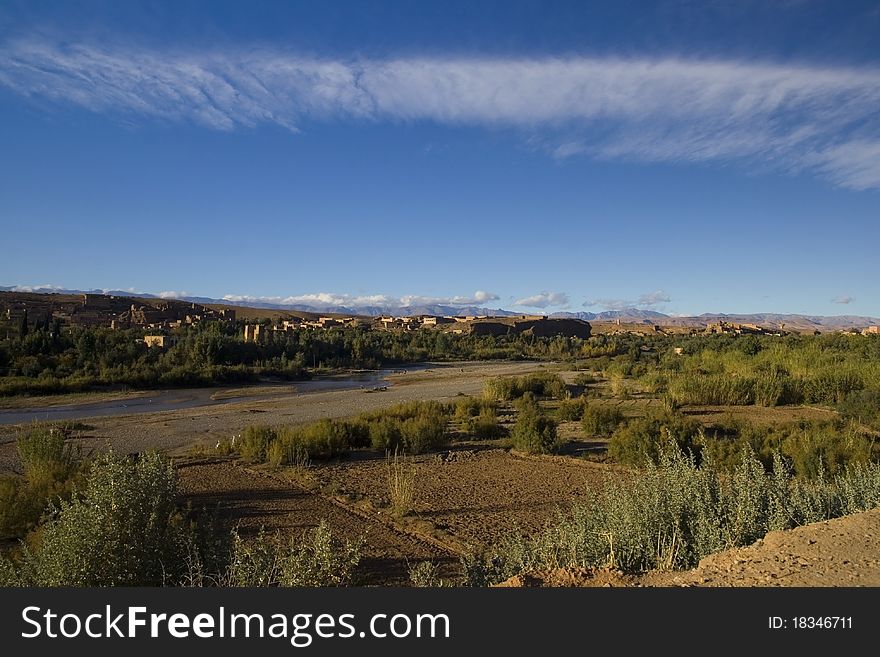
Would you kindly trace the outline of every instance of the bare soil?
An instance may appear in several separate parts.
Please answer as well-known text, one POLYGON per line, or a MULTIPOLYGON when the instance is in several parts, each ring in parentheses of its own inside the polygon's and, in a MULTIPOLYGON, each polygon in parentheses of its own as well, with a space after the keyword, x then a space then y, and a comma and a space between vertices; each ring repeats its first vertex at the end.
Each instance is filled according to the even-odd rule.
POLYGON ((439 565, 441 576, 450 577, 458 573, 458 556, 426 540, 399 530, 378 514, 374 517, 337 503, 331 499, 266 473, 225 460, 203 460, 179 465, 181 495, 196 509, 219 510, 220 515, 230 523, 237 526, 243 537, 253 537, 262 529, 268 532, 279 532, 284 536, 296 535, 313 528, 323 519, 328 523, 334 536, 354 541, 365 539, 361 562, 357 571, 357 583, 361 585, 403 585, 409 582, 408 567, 420 561, 429 560, 439 565))
MULTIPOLYGON (((557 511, 596 494, 606 477, 614 475, 614 467, 566 457, 531 457, 488 446, 480 447, 462 445, 450 451, 411 458, 416 485, 413 515, 424 529, 461 551, 485 547, 514 531, 529 533, 539 530, 557 511)), ((314 474, 324 488, 334 487, 337 494, 380 509, 388 505, 387 465, 383 455, 365 453, 353 459, 314 467, 314 474)))

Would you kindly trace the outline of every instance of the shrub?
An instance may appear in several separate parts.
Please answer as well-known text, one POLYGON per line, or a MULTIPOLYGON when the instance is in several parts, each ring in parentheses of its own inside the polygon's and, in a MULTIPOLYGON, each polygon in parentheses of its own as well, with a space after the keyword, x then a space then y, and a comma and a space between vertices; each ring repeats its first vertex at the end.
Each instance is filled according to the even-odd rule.
POLYGON ((738 454, 744 449, 752 450, 769 471, 772 465, 773 455, 779 453, 786 457, 795 474, 808 478, 814 478, 843 471, 848 465, 863 464, 880 459, 880 445, 876 438, 841 420, 829 421, 804 421, 766 427, 743 422, 733 422, 721 423, 707 429, 708 438, 704 440, 704 449, 719 469, 731 470, 738 458, 738 454))
POLYGON ((568 393, 568 388, 558 375, 550 373, 529 374, 522 377, 498 377, 490 379, 486 382, 484 393, 487 398, 495 400, 512 401, 521 397, 526 393, 530 393, 536 396, 563 399, 568 393))
POLYGON ((584 401, 581 399, 565 399, 560 402, 556 416, 561 421, 579 421, 583 416, 585 408, 584 401))
POLYGON ((559 446, 556 423, 551 419, 535 411, 526 410, 520 411, 511 435, 514 449, 530 454, 543 454, 552 453, 558 450, 559 446))
POLYGON ((474 437, 479 440, 488 440, 500 438, 507 434, 504 427, 500 425, 494 411, 482 412, 478 417, 472 419, 470 430, 474 437))
POLYGON ((173 468, 156 454, 146 454, 136 460, 117 457, 112 452, 97 458, 86 477, 84 490, 54 509, 53 517, 41 527, 38 546, 33 550, 25 549, 22 567, 23 576, 31 583, 42 586, 120 586, 159 585, 169 581, 174 583, 181 577, 190 546, 187 529, 175 507, 177 493, 176 478, 173 468))
POLYGON ((401 454, 396 451, 386 456, 387 480, 391 510, 394 515, 400 517, 406 515, 412 510, 415 493, 415 484, 416 472, 412 464, 401 454))
POLYGON ((651 371, 641 377, 640 378, 640 382, 646 393, 655 394, 661 393, 666 390, 667 378, 664 374, 658 371, 651 371))
POLYGON ((616 406, 612 406, 595 403, 589 403, 584 406, 581 419, 582 427, 585 433, 590 436, 605 435, 611 434, 619 425, 626 421, 622 413, 616 406))
POLYGON ((484 398, 466 397, 455 401, 453 419, 466 427, 468 422, 472 418, 488 412, 495 413, 497 409, 497 404, 492 400, 484 398))
POLYGON ((79 466, 79 452, 66 442, 66 432, 56 427, 54 428, 36 428, 20 436, 17 440, 17 451, 23 467, 25 475, 32 484, 46 483, 67 480, 79 466))
POLYGON ((355 569, 360 560, 363 541, 343 541, 334 537, 326 521, 322 520, 316 528, 286 542, 277 535, 268 535, 261 531, 254 541, 245 541, 234 531, 229 566, 219 578, 220 583, 230 586, 243 587, 283 586, 296 587, 345 586, 352 583, 355 569))
POLYGON ((410 454, 417 454, 446 445, 445 418, 442 425, 436 418, 425 417, 421 418, 417 417, 404 420, 400 423, 400 431, 403 441, 402 447, 410 454))
POLYGON ((670 378, 668 389, 669 394, 674 401, 681 405, 749 405, 754 403, 755 395, 755 380, 750 377, 735 377, 728 374, 718 375, 710 375, 698 373, 682 373, 670 378))
POLYGON ((279 431, 276 439, 269 446, 267 453, 267 462, 274 467, 285 466, 290 466, 298 468, 308 468, 310 464, 310 455, 307 447, 299 431, 286 428, 279 431))
POLYGON ((689 420, 678 414, 662 414, 635 419, 616 429, 611 437, 608 448, 608 456, 619 463, 638 466, 657 462, 665 445, 673 445, 679 449, 691 451, 699 449, 700 426, 698 422, 689 420))
POLYGON ((430 561, 421 561, 409 568, 409 576, 410 582, 414 587, 431 588, 435 588, 447 586, 446 582, 440 578, 439 572, 440 570, 438 565, 430 561))
POLYGON ((598 382, 597 378, 591 374, 587 373, 580 373, 575 376, 574 381, 574 385, 584 387, 598 382))
POLYGON ((328 459, 347 452, 350 444, 349 432, 347 423, 326 418, 300 428, 299 434, 302 445, 310 458, 328 459))
POLYGON ((34 486, 16 476, 0 476, 0 539, 14 538, 23 536, 36 525, 47 505, 51 490, 44 486, 34 486))
POLYGON ((837 407, 841 415, 867 425, 876 430, 880 430, 880 390, 862 390, 849 392, 844 399, 837 407))
POLYGON ((371 444, 374 449, 386 451, 397 449, 401 446, 402 438, 400 423, 396 419, 388 417, 384 417, 369 423, 369 428, 371 444))
POLYGON ((347 586, 353 582, 354 571, 360 561, 363 541, 343 541, 334 537, 326 521, 322 520, 312 532, 306 534, 298 541, 292 539, 289 543, 287 552, 281 557, 279 585, 289 587, 347 586))
POLYGON ((446 426, 452 409, 437 402, 429 401, 419 401, 398 405, 384 411, 363 415, 358 418, 369 426, 370 440, 373 448, 387 451, 402 450, 415 454, 447 444, 446 426))
POLYGON ((239 447, 239 452, 242 457, 249 460, 261 462, 266 461, 267 457, 267 451, 270 444, 276 437, 276 432, 269 427, 260 425, 261 426, 248 426, 243 432, 239 447))

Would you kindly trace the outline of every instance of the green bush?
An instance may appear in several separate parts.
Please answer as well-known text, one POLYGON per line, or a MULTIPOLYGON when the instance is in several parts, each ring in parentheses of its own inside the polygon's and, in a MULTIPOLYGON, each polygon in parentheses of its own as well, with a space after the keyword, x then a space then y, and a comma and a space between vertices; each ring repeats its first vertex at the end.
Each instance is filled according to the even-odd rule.
POLYGON ((558 399, 564 398, 568 393, 568 388, 558 375, 550 373, 539 373, 518 377, 498 377, 490 379, 486 382, 484 393, 487 398, 495 400, 512 401, 521 397, 526 393, 530 393, 537 397, 544 397, 558 399))
POLYGON ((335 538, 327 524, 323 519, 316 528, 286 542, 277 535, 268 535, 262 532, 252 541, 245 541, 237 533, 233 533, 232 550, 229 567, 219 581, 227 586, 246 587, 281 586, 298 587, 346 586, 352 583, 355 569, 360 560, 363 541, 343 541, 335 538))
POLYGON ((25 475, 30 483, 35 484, 63 481, 69 478, 79 466, 79 451, 73 448, 66 440, 68 434, 60 428, 35 428, 20 436, 17 440, 17 451, 23 467, 25 475))
POLYGON ((302 427, 299 431, 301 441, 310 458, 327 459, 346 453, 349 449, 350 444, 349 425, 344 422, 325 418, 314 423, 302 427))
POLYGON ((46 486, 35 486, 16 476, 0 476, 0 539, 21 538, 36 525, 48 504, 52 489, 47 490, 46 486))
POLYGON ((453 420, 458 423, 466 431, 470 431, 471 424, 474 418, 483 414, 495 414, 497 410, 497 405, 495 401, 487 398, 465 397, 457 400, 454 404, 453 420))
POLYGON ((39 540, 35 549, 25 548, 20 572, 24 580, 38 586, 132 586, 177 583, 183 575, 191 548, 188 527, 176 510, 177 484, 173 468, 156 454, 143 455, 136 460, 121 458, 111 452, 96 459, 86 478, 84 490, 58 506, 51 517, 39 530, 39 540))
POLYGON ((369 427, 372 449, 387 451, 391 451, 400 446, 402 439, 399 421, 393 418, 382 418, 370 423, 369 427))
POLYGON ((402 447, 405 452, 411 454, 420 454, 430 449, 434 449, 444 446, 448 443, 445 428, 445 420, 427 417, 421 418, 404 419, 400 425, 400 431, 403 441, 402 447))
POLYGON ((585 408, 584 399, 565 399, 560 402, 557 410, 556 417, 561 421, 577 421, 582 419, 585 408))
POLYGON ((506 435, 506 430, 499 422, 497 417, 494 411, 482 412, 478 417, 473 418, 470 428, 470 431, 477 440, 490 440, 500 438, 506 435))
POLYGON ((661 372, 657 371, 651 371, 640 377, 640 382, 646 393, 653 394, 658 394, 663 392, 666 390, 667 382, 667 376, 661 372))
POLYGON ((585 433, 589 436, 602 436, 611 434, 618 426, 625 422, 625 418, 621 411, 615 406, 611 406, 598 403, 589 403, 584 405, 581 421, 582 427, 585 433))
POLYGON ((511 435, 514 449, 530 454, 547 454, 556 452, 560 445, 558 440, 556 422, 538 412, 526 410, 519 413, 511 435))
POLYGON ((823 475, 836 474, 851 465, 880 460, 880 442, 873 436, 840 419, 832 421, 809 421, 767 426, 762 426, 744 422, 734 422, 720 423, 707 429, 703 448, 719 469, 732 469, 743 449, 750 449, 762 461, 767 469, 771 467, 774 454, 778 452, 785 456, 796 475, 808 478, 816 478, 823 475))
POLYGON ((842 416, 864 424, 880 432, 880 390, 861 390, 859 391, 852 391, 847 394, 843 401, 839 403, 838 409, 842 416))
POLYGON ((750 377, 735 377, 727 374, 717 375, 694 373, 683 373, 670 378, 668 386, 668 394, 680 405, 752 405, 755 401, 755 379, 750 377))
POLYGON ((698 452, 701 445, 701 428, 698 422, 690 420, 679 414, 658 414, 631 420, 626 424, 617 428, 612 435, 608 447, 608 456, 614 461, 625 464, 638 466, 657 462, 665 446, 672 445, 679 449, 698 452))
POLYGON ((238 448, 241 456, 246 459, 254 461, 263 462, 267 460, 267 453, 270 443, 275 440, 276 436, 275 430, 268 427, 260 425, 261 426, 250 426, 245 428, 238 448))

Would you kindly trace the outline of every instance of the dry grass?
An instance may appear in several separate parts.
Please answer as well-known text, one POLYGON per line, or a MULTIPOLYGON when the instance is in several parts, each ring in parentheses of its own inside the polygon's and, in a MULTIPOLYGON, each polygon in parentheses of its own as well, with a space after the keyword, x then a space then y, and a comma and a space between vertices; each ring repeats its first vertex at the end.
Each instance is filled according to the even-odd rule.
POLYGON ((386 454, 386 462, 388 489, 391 509, 393 514, 398 517, 403 517, 412 511, 415 494, 415 468, 411 461, 403 454, 395 450, 386 454))

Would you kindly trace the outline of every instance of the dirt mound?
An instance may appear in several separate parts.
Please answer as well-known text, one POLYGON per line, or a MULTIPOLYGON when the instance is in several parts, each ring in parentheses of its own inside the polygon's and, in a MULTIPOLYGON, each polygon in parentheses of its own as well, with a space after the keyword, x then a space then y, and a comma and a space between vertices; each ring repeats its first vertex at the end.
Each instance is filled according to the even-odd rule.
POLYGON ((871 511, 808 525, 791 530, 771 532, 751 546, 723 551, 704 558, 696 569, 685 571, 657 571, 634 576, 626 575, 618 570, 569 568, 530 573, 514 577, 498 585, 504 587, 547 586, 570 587, 634 586, 641 587, 698 587, 825 587, 880 586, 880 508, 871 511))
POLYGON ((751 546, 724 551, 704 558, 696 569, 678 573, 653 573, 643 576, 641 583, 648 586, 711 586, 715 587, 778 586, 812 587, 819 586, 880 586, 880 508, 867 512, 803 526, 792 530, 772 532, 751 546))

